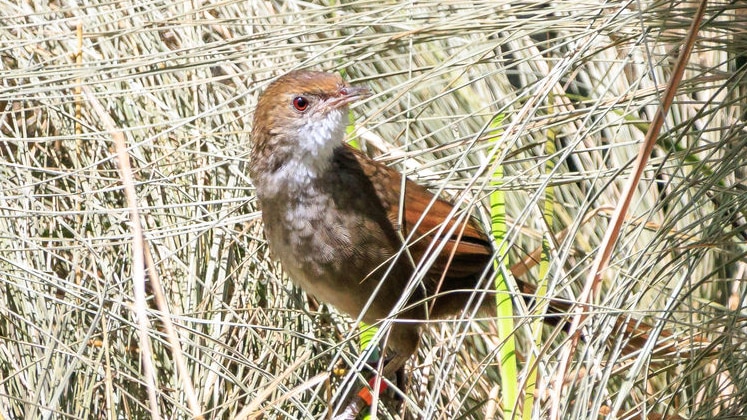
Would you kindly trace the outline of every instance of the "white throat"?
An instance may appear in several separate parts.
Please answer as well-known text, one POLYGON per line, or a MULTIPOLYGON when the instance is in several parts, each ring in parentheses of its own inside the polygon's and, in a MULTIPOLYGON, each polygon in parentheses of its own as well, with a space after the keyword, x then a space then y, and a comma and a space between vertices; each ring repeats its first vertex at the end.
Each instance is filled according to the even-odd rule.
POLYGON ((341 146, 345 136, 346 121, 347 113, 339 109, 332 109, 325 113, 323 118, 319 118, 318 114, 311 114, 305 118, 305 122, 299 130, 299 141, 288 154, 288 158, 278 170, 268 177, 264 195, 275 195, 283 191, 302 190, 308 189, 313 181, 323 174, 329 166, 336 148, 341 146))

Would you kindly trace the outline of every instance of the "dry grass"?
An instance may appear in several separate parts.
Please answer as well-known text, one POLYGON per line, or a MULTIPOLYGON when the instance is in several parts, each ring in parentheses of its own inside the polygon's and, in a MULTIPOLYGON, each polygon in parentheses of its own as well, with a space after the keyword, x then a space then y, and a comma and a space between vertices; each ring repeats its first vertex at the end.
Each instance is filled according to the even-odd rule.
MULTIPOLYGON (((658 108, 697 3, 483 2, 356 2, 323 6, 299 1, 153 2, 142 1, 81 4, 25 0, 0 4, 0 418, 187 418, 201 412, 207 419, 262 415, 266 418, 322 418, 342 391, 330 368, 355 363, 358 354, 351 320, 306 298, 269 259, 246 167, 252 112, 257 94, 273 77, 296 67, 345 71, 348 79, 369 85, 377 94, 354 109, 356 124, 369 152, 403 169, 409 176, 464 203, 485 206, 485 196, 496 189, 490 159, 494 155, 506 174, 499 185, 507 200, 509 259, 515 263, 566 228, 569 235, 550 243, 547 271, 534 266, 523 278, 548 286, 548 295, 577 300, 649 124, 658 108), (502 142, 493 142, 490 122, 502 116, 502 142)), ((619 418, 641 418, 653 413, 690 418, 746 416, 747 171, 747 14, 742 3, 710 2, 684 77, 628 212, 599 294, 588 308, 583 338, 569 355, 567 334, 547 328, 536 342, 538 309, 517 307, 516 334, 520 363, 519 389, 526 389, 532 366, 520 361, 537 360, 537 397, 525 418, 594 418, 610 413, 619 418), (624 319, 643 320, 651 327, 640 341, 615 327, 624 319), (566 362, 562 390, 550 382, 566 362)), ((492 323, 453 321, 434 326, 423 340, 405 405, 422 418, 483 418, 500 412, 500 389, 515 378, 499 378, 495 353, 501 342, 492 323)), ((382 418, 398 415, 380 406, 382 418)))

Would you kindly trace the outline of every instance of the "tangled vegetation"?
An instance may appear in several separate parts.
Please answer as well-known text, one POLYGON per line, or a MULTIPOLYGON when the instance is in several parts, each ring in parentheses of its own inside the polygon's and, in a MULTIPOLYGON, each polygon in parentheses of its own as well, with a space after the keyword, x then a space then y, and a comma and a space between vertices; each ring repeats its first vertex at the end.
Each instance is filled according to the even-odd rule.
MULTIPOLYGON (((745 308, 747 268, 747 11, 739 1, 709 1, 701 24, 691 29, 700 2, 485 1, 351 2, 258 1, 88 2, 2 1, 0 42, 0 418, 326 418, 354 376, 359 354, 355 322, 296 290, 268 255, 246 166, 253 108, 258 93, 276 76, 297 67, 342 72, 347 79, 370 86, 376 94, 353 109, 355 139, 365 150, 446 197, 473 207, 489 225, 491 196, 502 195, 506 228, 496 240, 499 258, 517 276, 538 285, 541 296, 578 304, 568 320, 575 326, 541 327, 546 300, 528 307, 515 299, 512 331, 500 333, 495 319, 467 313, 459 319, 432 325, 409 368, 411 376, 403 408, 417 418, 506 418, 511 413, 524 418, 733 418, 747 415, 747 326, 745 308), (664 95, 689 38, 695 42, 671 102, 664 95), (515 347, 516 377, 507 378, 497 355, 509 340, 515 347), (647 135, 655 142, 638 181, 633 170, 647 135), (608 265, 594 282, 593 264, 602 249, 611 251, 608 265), (617 216, 615 210, 629 189, 631 207, 617 216), (666 108, 660 129, 651 126, 666 108), (609 231, 620 236, 605 246, 609 231), (515 407, 505 395, 517 394, 515 407)), ((379 418, 399 418, 400 412, 381 405, 379 418)))

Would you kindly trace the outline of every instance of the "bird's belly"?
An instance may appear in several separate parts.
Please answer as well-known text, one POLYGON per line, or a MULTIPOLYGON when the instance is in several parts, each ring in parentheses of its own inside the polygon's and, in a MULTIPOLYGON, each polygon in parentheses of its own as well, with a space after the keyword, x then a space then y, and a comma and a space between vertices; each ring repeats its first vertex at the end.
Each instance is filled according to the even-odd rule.
MULTIPOLYGON (((358 317, 364 308, 368 307, 362 320, 371 323, 387 316, 396 300, 390 296, 385 299, 381 298, 396 287, 384 287, 373 297, 381 280, 377 268, 386 267, 386 263, 393 253, 388 245, 377 246, 368 236, 366 244, 357 242, 351 233, 351 223, 341 216, 337 217, 324 212, 321 217, 326 219, 301 217, 308 215, 308 211, 295 208, 284 215, 275 214, 284 219, 282 223, 265 223, 266 234, 271 250, 293 282, 318 299, 333 306, 353 317, 358 317)), ((394 280, 384 282, 384 286, 393 285, 394 280)))
POLYGON ((380 279, 374 277, 362 278, 357 274, 357 270, 352 270, 346 275, 341 270, 326 269, 330 265, 309 261, 309 255, 292 254, 291 258, 280 258, 281 263, 292 281, 308 293, 321 301, 332 305, 339 310, 355 318, 359 316, 365 307, 369 308, 364 315, 363 320, 369 323, 373 323, 389 314, 391 307, 385 307, 381 305, 381 300, 371 299, 375 292, 375 286, 380 279))

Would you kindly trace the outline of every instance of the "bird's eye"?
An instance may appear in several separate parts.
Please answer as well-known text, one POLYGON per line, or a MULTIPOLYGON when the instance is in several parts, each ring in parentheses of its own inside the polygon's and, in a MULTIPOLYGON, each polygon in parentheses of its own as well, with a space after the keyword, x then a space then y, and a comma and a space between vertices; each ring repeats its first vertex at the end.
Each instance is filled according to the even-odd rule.
POLYGON ((295 109, 302 112, 306 110, 308 108, 309 102, 305 97, 301 96, 298 96, 293 99, 293 105, 295 109))

